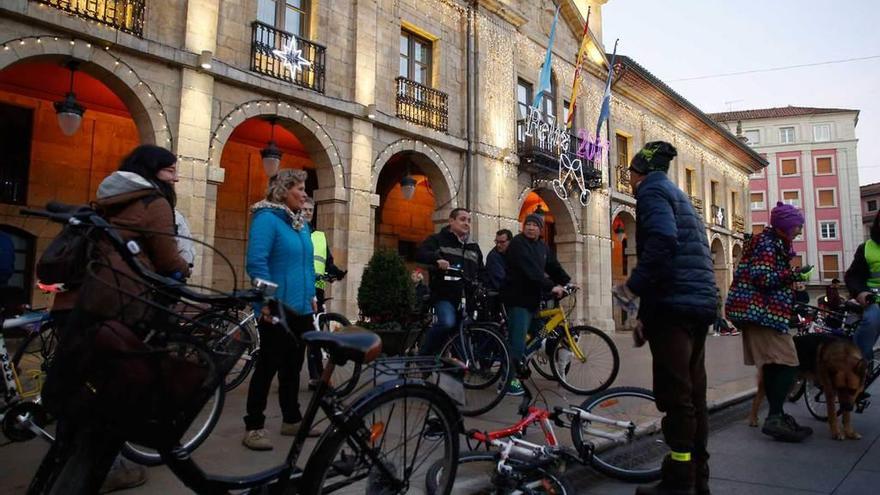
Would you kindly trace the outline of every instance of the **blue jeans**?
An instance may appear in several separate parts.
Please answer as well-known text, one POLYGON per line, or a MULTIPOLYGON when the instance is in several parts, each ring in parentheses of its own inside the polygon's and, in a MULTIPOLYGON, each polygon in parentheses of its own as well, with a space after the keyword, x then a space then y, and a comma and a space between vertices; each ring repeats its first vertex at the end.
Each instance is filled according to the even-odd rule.
POLYGON ((423 345, 421 351, 421 355, 438 355, 443 345, 449 338, 455 328, 457 321, 457 305, 450 301, 440 300, 434 303, 435 322, 428 331, 423 345))
POLYGON ((861 351, 864 357, 869 363, 873 358, 873 346, 877 339, 880 332, 880 307, 876 304, 870 304, 864 310, 861 321, 856 331, 853 336, 854 341, 861 351))

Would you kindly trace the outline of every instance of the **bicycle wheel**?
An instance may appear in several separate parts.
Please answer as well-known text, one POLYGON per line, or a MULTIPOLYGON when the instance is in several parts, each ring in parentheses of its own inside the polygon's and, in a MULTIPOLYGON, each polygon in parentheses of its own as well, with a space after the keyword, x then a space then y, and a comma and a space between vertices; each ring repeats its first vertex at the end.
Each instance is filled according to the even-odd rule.
POLYGON ((591 465, 604 474, 621 480, 635 482, 647 482, 660 479, 662 459, 671 451, 662 437, 661 422, 664 415, 657 409, 653 393, 646 389, 631 387, 619 387, 610 389, 589 398, 579 407, 589 413, 611 420, 631 422, 634 427, 630 429, 577 417, 573 419, 571 427, 573 443, 583 457, 588 452, 593 452, 589 458, 591 465))
POLYGON ((454 334, 441 349, 441 357, 453 359, 466 365, 465 373, 463 378, 465 402, 459 409, 464 416, 477 416, 494 408, 504 397, 509 380, 512 375, 508 348, 497 333, 489 329, 477 327, 466 327, 464 331, 464 345, 459 334, 454 334))
POLYGON ((805 388, 805 380, 802 376, 798 376, 792 385, 787 395, 787 400, 790 402, 796 402, 800 399, 804 392, 805 388))
MULTIPOLYGON (((501 479, 497 471, 498 460, 496 453, 471 451, 460 454, 456 478, 451 494, 456 495, 517 493, 567 495, 577 493, 568 481, 559 473, 552 470, 534 467, 530 469, 526 464, 513 460, 508 460, 507 464, 513 468, 513 473, 501 479)), ((434 495, 438 493, 439 480, 443 480, 443 462, 436 462, 430 469, 427 476, 426 491, 428 495, 434 495)))
POLYGON ((804 397, 807 408, 811 415, 816 419, 820 421, 827 421, 827 401, 821 386, 811 380, 805 380, 804 389, 804 397))
POLYGON ((198 316, 195 320, 198 324, 191 330, 191 334, 203 340, 214 349, 220 350, 231 342, 247 342, 247 347, 225 377, 223 388, 227 393, 242 384, 253 369, 259 352, 259 336, 251 310, 231 311, 209 312, 198 316), (217 335, 210 335, 202 325, 209 327, 217 335))
POLYGON ((437 461, 444 463, 445 474, 438 483, 438 494, 448 494, 455 479, 459 449, 460 418, 451 400, 439 388, 414 383, 398 382, 397 386, 386 388, 352 407, 353 414, 342 428, 335 427, 325 432, 307 463, 300 493, 316 494, 332 492, 358 494, 402 494, 423 489, 429 468, 437 461), (383 469, 370 457, 371 453, 376 456, 383 469), (391 479, 382 472, 386 469, 391 473, 391 479))
MULTIPOLYGON (((341 396, 351 392, 356 384, 350 384, 351 379, 359 373, 360 367, 350 360, 344 365, 337 365, 334 370, 331 380, 331 384, 341 396)), ((346 327, 351 326, 351 322, 343 315, 338 313, 323 313, 319 315, 318 325, 321 332, 334 332, 342 330, 346 327)), ((322 362, 318 364, 317 372, 320 374, 329 358, 329 354, 322 349, 322 362)))
POLYGON ((529 360, 531 366, 539 375, 548 380, 556 381, 556 378, 552 371, 552 358, 547 353, 542 350, 538 350, 529 360))
POLYGON ((570 349, 568 339, 561 338, 553 353, 553 364, 551 368, 557 380, 568 390, 576 394, 587 395, 604 390, 612 384, 618 374, 620 362, 618 350, 610 337, 600 330, 589 326, 576 326, 568 329, 584 357, 583 361, 577 358, 576 354, 570 349))

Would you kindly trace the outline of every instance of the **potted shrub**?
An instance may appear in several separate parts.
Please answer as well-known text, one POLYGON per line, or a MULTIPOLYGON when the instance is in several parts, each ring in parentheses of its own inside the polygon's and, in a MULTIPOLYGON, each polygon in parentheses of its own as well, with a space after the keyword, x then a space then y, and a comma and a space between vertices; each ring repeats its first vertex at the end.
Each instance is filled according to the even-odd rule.
POLYGON ((414 287, 403 259, 396 252, 381 248, 372 257, 364 271, 358 291, 357 298, 360 315, 359 325, 380 335, 383 342, 383 352, 387 355, 398 355, 411 345, 418 333, 418 329, 412 329, 410 322, 415 300, 414 287))

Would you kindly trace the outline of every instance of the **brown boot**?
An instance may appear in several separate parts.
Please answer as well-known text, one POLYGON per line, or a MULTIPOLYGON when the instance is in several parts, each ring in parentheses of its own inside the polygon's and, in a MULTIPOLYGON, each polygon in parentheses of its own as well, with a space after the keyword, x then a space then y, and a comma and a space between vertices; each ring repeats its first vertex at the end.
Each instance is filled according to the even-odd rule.
POLYGON ((694 495, 695 467, 693 461, 673 461, 670 456, 666 456, 663 461, 662 466, 662 479, 660 483, 650 486, 641 486, 636 489, 635 495, 694 495))

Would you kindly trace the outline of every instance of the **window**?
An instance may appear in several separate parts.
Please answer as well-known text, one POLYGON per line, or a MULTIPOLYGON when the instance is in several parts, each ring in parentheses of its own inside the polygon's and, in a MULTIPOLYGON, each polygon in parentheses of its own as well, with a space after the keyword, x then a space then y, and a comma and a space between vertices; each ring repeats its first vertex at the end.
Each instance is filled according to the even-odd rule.
POLYGON ((747 140, 747 144, 752 145, 760 144, 760 130, 747 130, 743 132, 747 140))
POLYGON ((831 140, 831 128, 830 124, 813 124, 813 140, 817 142, 825 142, 831 140))
POLYGON ((783 127, 779 129, 780 139, 780 144, 790 144, 795 142, 795 127, 783 127))
POLYGON ((520 79, 517 84, 517 97, 518 119, 522 120, 527 118, 530 105, 532 104, 532 86, 527 82, 520 79))
POLYGON ((752 226, 751 231, 753 235, 761 234, 766 226, 765 224, 759 223, 753 223, 752 226))
POLYGON ((831 157, 817 157, 815 160, 815 175, 829 175, 833 174, 833 166, 831 157))
POLYGON ((731 194, 731 199, 730 210, 733 215, 738 215, 740 209, 738 205, 738 194, 736 191, 732 191, 731 194))
MULTIPOLYGON (((568 123, 569 116, 569 112, 570 102, 563 99, 563 124, 568 123)), ((571 128, 574 129, 577 127, 575 122, 576 116, 576 108, 575 110, 575 114, 572 118, 572 123, 571 128)))
POLYGON ((838 229, 838 225, 837 221, 819 221, 820 233, 820 240, 838 240, 838 235, 837 233, 838 229))
POLYGON ((834 189, 818 189, 817 192, 817 207, 822 208, 836 207, 836 195, 834 189))
POLYGON ((867 211, 872 212, 877 210, 877 200, 868 200, 866 203, 867 211))
POLYGON ((720 206, 719 202, 718 193, 718 189, 719 183, 716 181, 710 181, 710 190, 711 204, 715 206, 720 206))
POLYGON ((781 159, 780 162, 781 175, 784 176, 798 175, 798 160, 795 158, 789 158, 785 159, 781 159))
POLYGON ((793 255, 790 261, 790 267, 794 268, 798 268, 803 266, 803 259, 802 255, 793 255))
POLYGON ((399 75, 417 83, 430 87, 431 65, 431 42, 415 34, 402 29, 400 36, 400 50, 399 75))
POLYGON ((685 181, 686 191, 689 196, 694 196, 694 169, 685 169, 685 181))
POLYGON ((765 198, 765 194, 762 190, 762 192, 751 192, 750 195, 751 210, 762 210, 766 209, 765 198))
POLYGON ((782 199, 783 203, 791 205, 800 208, 801 204, 800 199, 800 190, 788 190, 786 191, 782 191, 782 199))
POLYGON ((836 278, 842 278, 839 267, 839 254, 821 254, 821 278, 824 280, 830 280, 836 278))
POLYGON ((309 0, 258 0, 257 11, 257 20, 281 30, 286 31, 300 37, 306 37, 309 0))
POLYGON ((628 149, 629 139, 625 136, 620 134, 616 134, 617 166, 625 169, 629 166, 629 162, 628 149))
POLYGON ((33 110, 5 104, 0 104, 0 149, 4 150, 3 155, 0 159, 0 203, 23 205, 27 203, 27 191, 28 185, 33 123, 33 110))
POLYGON ((555 75, 551 77, 551 83, 550 90, 544 92, 544 95, 541 100, 541 107, 544 121, 552 126, 556 124, 556 113, 555 111, 557 87, 555 75))

